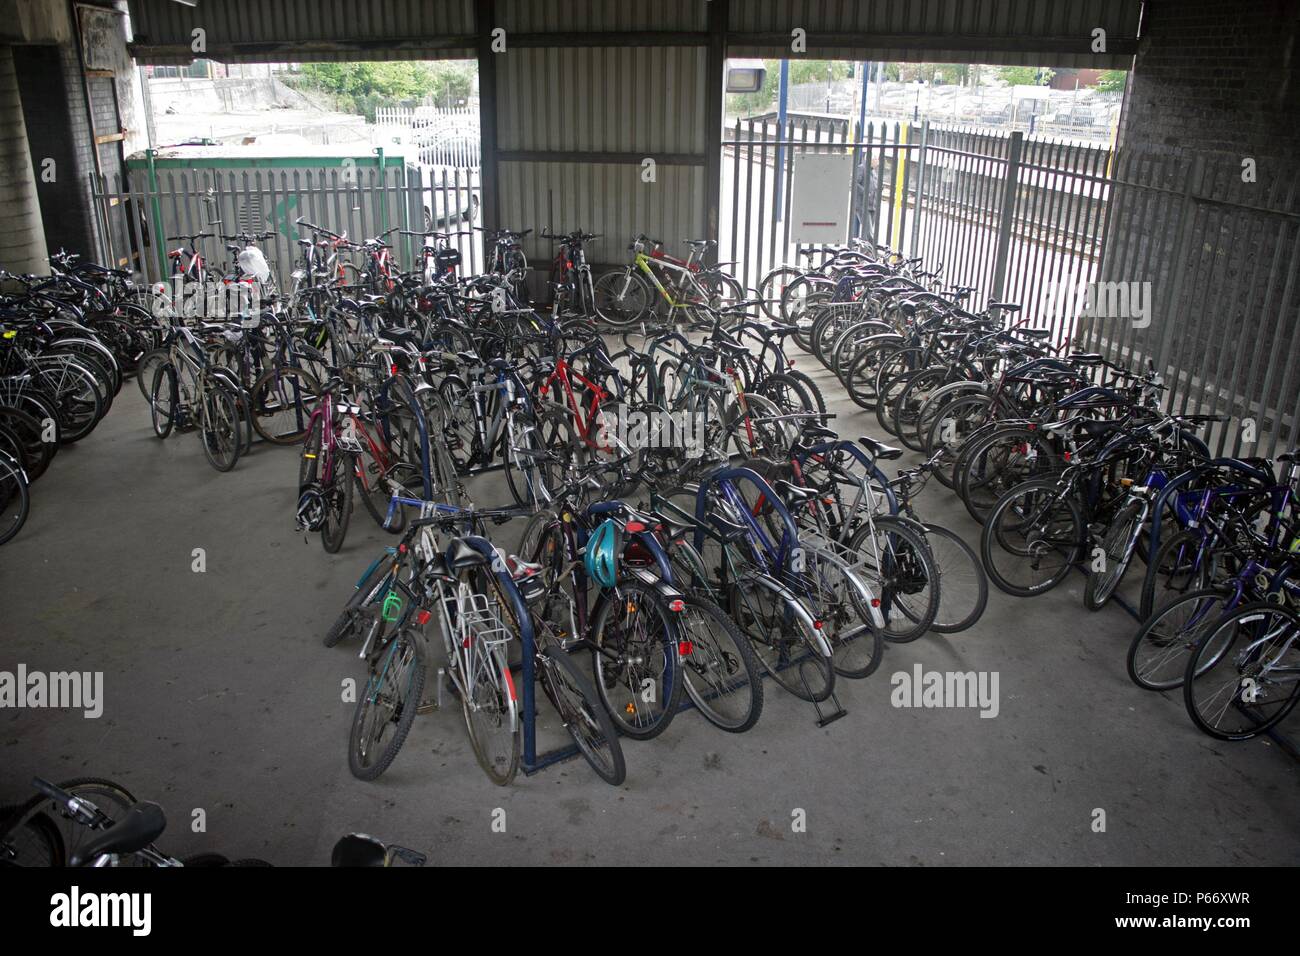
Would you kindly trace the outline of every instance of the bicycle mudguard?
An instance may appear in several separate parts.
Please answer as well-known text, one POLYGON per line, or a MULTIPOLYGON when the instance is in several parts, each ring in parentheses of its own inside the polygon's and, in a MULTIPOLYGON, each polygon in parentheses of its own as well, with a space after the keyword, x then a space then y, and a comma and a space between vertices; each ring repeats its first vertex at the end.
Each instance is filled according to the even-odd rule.
POLYGON ((763 581, 764 585, 778 595, 789 609, 797 616, 811 634, 818 652, 829 659, 833 656, 833 650, 810 610, 788 587, 766 574, 754 575, 753 580, 763 581))

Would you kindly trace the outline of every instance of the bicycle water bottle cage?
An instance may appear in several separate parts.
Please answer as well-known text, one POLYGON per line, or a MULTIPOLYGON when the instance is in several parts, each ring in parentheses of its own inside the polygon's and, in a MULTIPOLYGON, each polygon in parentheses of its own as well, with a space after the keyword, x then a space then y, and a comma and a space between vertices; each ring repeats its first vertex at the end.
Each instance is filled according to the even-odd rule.
POLYGON ((390 590, 385 597, 382 603, 381 612, 383 620, 390 623, 395 622, 401 614, 402 606, 402 597, 395 591, 390 590))

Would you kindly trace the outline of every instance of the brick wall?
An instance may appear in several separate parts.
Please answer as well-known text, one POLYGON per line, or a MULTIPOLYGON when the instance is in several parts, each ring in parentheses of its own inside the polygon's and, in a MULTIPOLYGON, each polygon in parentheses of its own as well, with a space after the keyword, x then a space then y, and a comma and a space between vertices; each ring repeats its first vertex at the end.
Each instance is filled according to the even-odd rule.
POLYGON ((46 244, 50 250, 64 248, 93 258, 95 247, 87 176, 94 171, 93 149, 75 47, 71 43, 57 46, 14 47, 14 57, 26 122, 28 142, 43 216, 46 244), (42 177, 43 161, 48 158, 54 160, 55 181, 49 183, 42 177))
POLYGON ((1142 39, 1133 74, 1124 127, 1124 142, 1136 146, 1184 147, 1240 156, 1254 155, 1278 161, 1295 155, 1300 146, 1300 78, 1295 73, 1295 62, 1300 56, 1300 0, 1147 0, 1142 39))

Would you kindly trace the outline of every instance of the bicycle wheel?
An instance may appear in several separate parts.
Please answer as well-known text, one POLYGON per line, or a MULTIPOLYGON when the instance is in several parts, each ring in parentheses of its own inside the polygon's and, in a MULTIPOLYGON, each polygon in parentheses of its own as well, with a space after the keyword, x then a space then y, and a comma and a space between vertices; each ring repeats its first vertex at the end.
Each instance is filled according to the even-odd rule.
POLYGON ((929 629, 934 633, 948 634, 961 632, 973 626, 981 617, 987 605, 988 595, 988 579, 976 553, 961 537, 947 528, 927 523, 924 527, 925 539, 939 577, 939 599, 937 611, 929 629))
POLYGON ((946 384, 950 373, 946 368, 927 368, 909 378, 896 398, 891 413, 898 437, 908 449, 919 452, 924 450, 923 438, 918 434, 923 408, 937 389, 946 384))
POLYGON ((1008 491, 995 505, 981 534, 981 558, 989 578, 1004 592, 1023 597, 1042 594, 1060 584, 1078 559, 1085 533, 1083 520, 1073 499, 1059 492, 1055 479, 1039 479, 1023 483, 1008 491))
POLYGON ((644 320, 648 314, 652 297, 647 283, 630 268, 607 272, 596 281, 594 286, 596 314, 605 322, 617 328, 626 328, 644 320))
POLYGON ((605 592, 590 624, 593 678, 597 692, 621 735, 643 740, 655 737, 668 727, 677 711, 683 689, 680 659, 681 630, 676 618, 657 591, 633 577, 620 578, 615 589, 605 592))
POLYGON ((1145 568, 1139 611, 1141 619, 1149 618, 1157 607, 1161 607, 1180 595, 1210 587, 1215 577, 1217 562, 1214 552, 1206 546, 1205 534, 1199 530, 1186 529, 1164 538, 1145 568))
POLYGON ((556 708, 563 725, 588 763, 601 779, 614 786, 622 785, 626 777, 625 763, 617 732, 605 709, 598 703, 595 691, 563 649, 547 646, 538 657, 538 675, 547 696, 556 708))
POLYGON ((923 407, 920 417, 926 430, 923 455, 934 460, 934 467, 931 472, 939 482, 949 488, 954 488, 953 470, 966 443, 987 422, 991 399, 983 395, 965 395, 956 398, 929 414, 923 407))
POLYGON ((350 733, 348 756, 349 770, 360 780, 374 780, 390 766, 408 735, 422 696, 426 677, 423 643, 419 635, 404 627, 372 660, 367 684, 358 701, 350 733))
POLYGON ((303 369, 294 367, 271 368, 260 377, 251 390, 250 397, 252 424, 258 435, 274 445, 292 445, 301 442, 306 433, 312 410, 320 393, 320 385, 315 376, 303 369))
POLYGON ((780 317, 780 302, 785 289, 791 282, 802 274, 798 268, 783 266, 774 269, 767 273, 759 283, 758 290, 762 310, 770 319, 776 319, 780 317))
POLYGON ((6 455, 0 452, 0 544, 7 542, 17 535, 27 520, 30 508, 30 497, 29 484, 21 468, 6 455))
MULTIPOLYGON (((16 847, 24 853, 22 861, 13 861, 12 865, 35 866, 66 866, 70 860, 79 857, 81 848, 100 832, 68 817, 61 806, 47 797, 40 795, 32 798, 15 810, 0 830, 0 848, 5 845, 9 834, 23 830, 16 847), (57 858, 57 863, 43 861, 57 858), (47 858, 46 851, 53 851, 47 858)), ((113 822, 121 821, 137 800, 127 789, 110 780, 92 777, 81 777, 59 783, 59 788, 76 797, 89 801, 113 822)), ((142 866, 143 862, 133 855, 119 857, 118 866, 142 866)))
POLYGON ((940 606, 940 577, 924 535, 909 523, 894 516, 874 516, 858 530, 850 540, 848 550, 855 562, 854 569, 867 583, 880 601, 880 610, 885 619, 883 639, 895 643, 905 643, 918 639, 931 627, 940 606))
POLYGON ((1185 706, 1194 724, 1207 735, 1224 740, 1245 740, 1261 734, 1285 718, 1300 699, 1300 616, 1290 609, 1266 601, 1244 605, 1223 618, 1217 627, 1201 638, 1188 661, 1183 684, 1185 706))
POLYGON ((510 419, 507 424, 506 444, 502 451, 503 471, 512 497, 517 505, 535 507, 545 504, 549 499, 549 492, 554 485, 546 479, 549 469, 543 462, 547 453, 535 428, 521 420, 510 419))
POLYGON ((505 650, 506 641, 515 636, 513 613, 506 602, 494 573, 480 569, 467 573, 468 583, 473 595, 462 608, 456 631, 462 647, 470 648, 470 659, 467 663, 459 652, 456 657, 469 672, 460 674, 466 685, 460 696, 468 734, 478 763, 493 783, 502 786, 509 784, 518 769, 522 731, 518 704, 505 650))
POLYGON ((169 363, 155 365, 149 393, 150 412, 153 431, 158 438, 163 439, 167 438, 173 429, 179 404, 176 369, 169 363))
POLYGON ((136 367, 136 374, 137 384, 143 397, 147 400, 151 399, 151 389, 154 373, 159 365, 170 363, 170 349, 162 347, 149 350, 141 357, 136 367))
POLYGON ((213 468, 220 472, 229 472, 238 461, 243 443, 241 428, 242 421, 236 397, 221 386, 209 385, 202 390, 200 401, 200 441, 206 457, 213 468))
POLYGON ((728 601, 733 619, 748 636, 759 662, 780 686, 801 699, 819 703, 829 698, 834 688, 835 671, 832 657, 816 638, 808 609, 798 605, 795 597, 765 577, 747 576, 730 584, 728 601))
POLYGON ((1135 635, 1126 656, 1127 671, 1134 683, 1146 690, 1168 690, 1182 686, 1189 657, 1200 641, 1218 626, 1227 611, 1231 592, 1215 589, 1202 589, 1174 597, 1145 619, 1135 635))
POLYGON ((66 855, 62 835, 53 820, 43 812, 21 813, 18 807, 0 807, 0 867, 61 867, 66 865, 66 855))
POLYGON ((355 455, 335 450, 329 474, 323 481, 322 493, 325 504, 325 514, 321 529, 322 546, 327 553, 338 553, 344 542, 351 517, 355 480, 355 455))
POLYGON ((832 553, 814 548, 804 548, 798 553, 801 569, 788 576, 787 581, 813 614, 832 650, 833 663, 836 675, 856 679, 867 677, 877 669, 882 659, 884 635, 872 615, 872 593, 847 563, 832 553))
POLYGON ((1095 551, 1089 556, 1087 576, 1083 598, 1084 607, 1095 612, 1105 605, 1119 585, 1132 559, 1138 536, 1144 522, 1146 510, 1140 502, 1134 501, 1125 505, 1110 524, 1100 545, 1101 552, 1100 556, 1095 551))
POLYGON ((757 723, 763 708, 763 687, 760 666, 749 641, 726 613, 712 601, 696 595, 685 598, 685 608, 679 616, 682 630, 682 671, 686 693, 699 711, 708 721, 724 731, 738 733, 748 730, 757 723))
POLYGON ((984 524, 992 508, 1005 493, 1021 483, 1042 475, 1057 473, 1063 462, 1040 431, 1028 428, 1014 427, 991 432, 983 438, 965 443, 954 467, 955 486, 968 512, 975 521, 984 524))

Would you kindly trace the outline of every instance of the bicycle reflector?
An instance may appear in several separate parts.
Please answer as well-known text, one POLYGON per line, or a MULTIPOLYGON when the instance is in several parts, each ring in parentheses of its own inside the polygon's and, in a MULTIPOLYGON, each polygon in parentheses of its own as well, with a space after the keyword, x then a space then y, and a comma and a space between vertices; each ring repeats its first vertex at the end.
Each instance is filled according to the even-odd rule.
POLYGON ((402 597, 395 591, 390 590, 383 600, 381 612, 383 620, 390 623, 396 621, 400 615, 402 607, 402 597))

